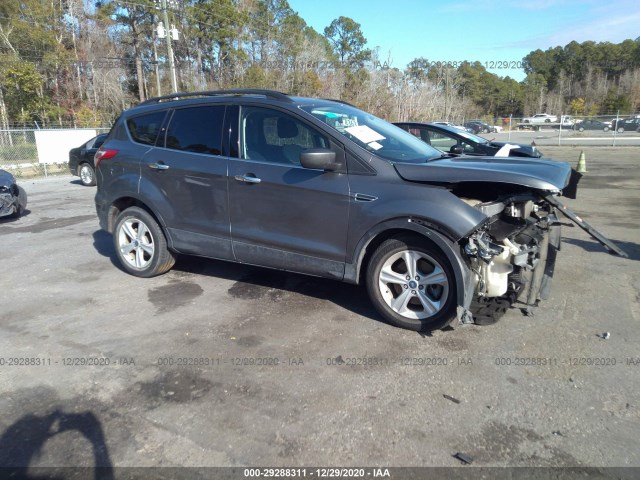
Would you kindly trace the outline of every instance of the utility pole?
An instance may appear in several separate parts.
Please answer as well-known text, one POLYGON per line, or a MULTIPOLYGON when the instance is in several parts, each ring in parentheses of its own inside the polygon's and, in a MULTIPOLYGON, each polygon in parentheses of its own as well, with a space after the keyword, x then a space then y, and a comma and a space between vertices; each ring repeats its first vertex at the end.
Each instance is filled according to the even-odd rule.
MULTIPOLYGON (((153 43, 153 52, 154 64, 156 79, 156 87, 157 89, 156 96, 162 96, 161 89, 161 85, 159 71, 158 57, 155 37, 154 36, 153 43)), ((157 33, 155 30, 153 35, 157 37, 157 33)), ((156 18, 154 14, 154 19, 156 18)))
POLYGON ((172 46, 172 39, 171 37, 173 33, 169 26, 169 22, 167 10, 167 0, 161 0, 161 9, 163 17, 164 23, 166 26, 166 36, 167 50, 170 72, 171 75, 172 93, 177 93, 177 88, 176 71, 174 62, 174 58, 172 46))

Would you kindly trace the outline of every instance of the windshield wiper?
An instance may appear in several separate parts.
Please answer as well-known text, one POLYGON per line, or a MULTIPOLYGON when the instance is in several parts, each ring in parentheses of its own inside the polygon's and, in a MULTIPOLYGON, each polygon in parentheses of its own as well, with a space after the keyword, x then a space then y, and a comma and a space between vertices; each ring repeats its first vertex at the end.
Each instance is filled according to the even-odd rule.
POLYGON ((449 153, 444 153, 443 151, 443 154, 437 157, 429 158, 427 159, 425 163, 426 163, 437 160, 449 158, 456 158, 460 156, 461 155, 449 153))

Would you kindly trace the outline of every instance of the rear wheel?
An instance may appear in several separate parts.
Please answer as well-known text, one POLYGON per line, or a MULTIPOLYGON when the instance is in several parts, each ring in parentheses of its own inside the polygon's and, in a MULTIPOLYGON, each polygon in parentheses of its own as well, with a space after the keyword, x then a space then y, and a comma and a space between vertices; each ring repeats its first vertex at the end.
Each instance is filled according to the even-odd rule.
POLYGON ((387 240, 380 245, 371 258, 367 270, 367 288, 371 301, 380 314, 392 324, 402 328, 419 331, 429 331, 443 328, 455 318, 455 298, 456 286, 453 271, 447 259, 440 251, 425 240, 415 236, 404 236, 387 240))
POLYGON ((94 186, 96 185, 94 168, 88 163, 82 163, 79 168, 78 174, 80 178, 81 182, 84 186, 94 186))
POLYGON ((167 247, 166 239, 161 228, 153 217, 146 211, 138 207, 129 207, 117 216, 113 237, 115 249, 119 260, 126 271, 135 276, 147 278, 159 275, 168 271, 175 263, 174 257, 167 247))
POLYGON ((603 129, 604 132, 608 132, 610 130, 608 126, 605 126, 603 129))
POLYGON ((580 132, 584 132, 585 128, 583 127, 579 127, 578 130, 580 132))
POLYGON ((622 127, 619 127, 617 130, 618 133, 622 133, 626 130, 622 127))

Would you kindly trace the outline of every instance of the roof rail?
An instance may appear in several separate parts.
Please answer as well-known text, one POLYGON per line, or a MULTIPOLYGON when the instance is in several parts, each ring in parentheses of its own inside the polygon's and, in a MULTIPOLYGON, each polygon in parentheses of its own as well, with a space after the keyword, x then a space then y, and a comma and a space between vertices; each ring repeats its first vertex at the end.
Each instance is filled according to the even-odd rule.
POLYGON ((149 99, 138 104, 137 106, 155 104, 167 100, 177 100, 190 97, 200 97, 228 95, 261 95, 289 103, 293 103, 293 100, 286 94, 277 91, 262 89, 248 89, 235 89, 211 91, 187 92, 182 92, 156 97, 149 99))

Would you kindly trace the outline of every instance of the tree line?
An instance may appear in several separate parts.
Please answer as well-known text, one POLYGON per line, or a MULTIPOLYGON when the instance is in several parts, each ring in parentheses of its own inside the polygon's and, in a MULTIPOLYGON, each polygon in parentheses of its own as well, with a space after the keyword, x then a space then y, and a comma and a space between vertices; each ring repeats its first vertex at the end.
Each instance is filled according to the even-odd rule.
POLYGON ((452 65, 417 57, 404 68, 393 67, 393 62, 380 48, 370 49, 360 25, 355 19, 339 16, 318 33, 283 0, 0 0, 0 122, 3 128, 17 124, 94 126, 110 124, 122 110, 147 98, 173 92, 166 39, 159 34, 169 35, 179 91, 191 91, 233 88, 269 88, 298 95, 342 99, 389 120, 461 120, 473 117, 515 117, 542 112, 587 115, 630 113, 640 109, 640 38, 618 44, 587 42, 531 52, 521 62, 527 76, 522 82, 492 74, 479 62, 452 65))

